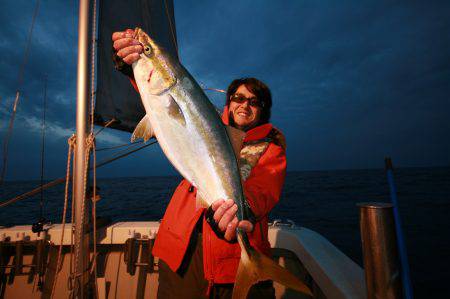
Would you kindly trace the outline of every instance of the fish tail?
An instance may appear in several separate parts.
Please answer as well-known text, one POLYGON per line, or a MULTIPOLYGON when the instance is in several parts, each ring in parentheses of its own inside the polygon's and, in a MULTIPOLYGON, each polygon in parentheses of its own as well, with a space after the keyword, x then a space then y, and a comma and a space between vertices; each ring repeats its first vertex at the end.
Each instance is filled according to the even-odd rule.
POLYGON ((309 287, 298 278, 287 270, 263 254, 255 250, 250 246, 247 235, 238 229, 238 239, 241 249, 241 257, 237 272, 233 290, 232 299, 245 299, 251 286, 259 281, 272 280, 310 296, 312 296, 312 293, 309 287))

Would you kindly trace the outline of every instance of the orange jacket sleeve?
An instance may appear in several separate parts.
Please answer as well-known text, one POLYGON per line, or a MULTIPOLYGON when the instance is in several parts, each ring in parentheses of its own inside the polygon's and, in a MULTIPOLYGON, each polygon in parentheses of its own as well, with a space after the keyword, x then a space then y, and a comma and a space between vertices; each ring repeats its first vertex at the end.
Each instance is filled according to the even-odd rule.
POLYGON ((251 209, 258 220, 266 216, 278 202, 282 191, 286 173, 286 160, 285 149, 271 142, 265 153, 260 158, 257 164, 253 168, 250 175, 244 183, 244 192, 251 209))
POLYGON ((136 91, 139 93, 139 90, 136 83, 134 78, 129 77, 130 82, 136 91))

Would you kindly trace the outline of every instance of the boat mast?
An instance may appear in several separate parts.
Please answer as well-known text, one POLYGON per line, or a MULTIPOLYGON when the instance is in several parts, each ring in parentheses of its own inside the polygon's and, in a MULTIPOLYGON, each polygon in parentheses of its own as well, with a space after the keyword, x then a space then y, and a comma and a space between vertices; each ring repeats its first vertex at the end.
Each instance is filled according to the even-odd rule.
POLYGON ((87 294, 89 277, 88 276, 89 254, 89 238, 87 228, 85 224, 88 218, 86 214, 87 208, 84 196, 85 190, 84 178, 86 174, 86 167, 85 163, 86 157, 86 142, 87 132, 88 83, 88 36, 90 0, 80 0, 79 5, 78 46, 77 86, 76 132, 76 145, 73 174, 74 181, 73 183, 74 216, 75 238, 74 236, 75 272, 75 298, 86 298, 87 294))

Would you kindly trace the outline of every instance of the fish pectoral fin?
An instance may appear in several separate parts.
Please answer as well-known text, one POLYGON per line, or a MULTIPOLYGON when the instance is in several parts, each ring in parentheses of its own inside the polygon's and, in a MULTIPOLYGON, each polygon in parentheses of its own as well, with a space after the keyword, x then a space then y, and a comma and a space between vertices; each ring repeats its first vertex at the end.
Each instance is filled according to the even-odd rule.
POLYGON ((154 133, 153 129, 151 125, 149 116, 146 114, 141 120, 137 126, 136 127, 131 137, 131 143, 140 138, 143 138, 145 142, 149 140, 151 138, 155 136, 154 133))
POLYGON ((235 128, 231 126, 227 125, 226 128, 229 137, 234 151, 237 158, 239 161, 240 153, 246 133, 243 131, 235 128))
POLYGON ((165 105, 167 109, 167 112, 170 118, 175 121, 182 125, 183 127, 186 126, 186 121, 183 113, 177 102, 176 103, 175 99, 169 94, 168 93, 166 97, 164 97, 166 102, 165 105))
POLYGON ((238 240, 241 247, 241 257, 236 276, 232 297, 234 299, 247 298, 247 295, 252 285, 258 282, 268 280, 272 280, 312 297, 312 293, 309 287, 304 284, 301 280, 274 261, 263 254, 250 247, 244 245, 240 234, 238 234, 238 240))
POLYGON ((196 200, 196 211, 202 208, 208 208, 209 206, 208 202, 206 200, 204 195, 198 190, 197 189, 196 200))

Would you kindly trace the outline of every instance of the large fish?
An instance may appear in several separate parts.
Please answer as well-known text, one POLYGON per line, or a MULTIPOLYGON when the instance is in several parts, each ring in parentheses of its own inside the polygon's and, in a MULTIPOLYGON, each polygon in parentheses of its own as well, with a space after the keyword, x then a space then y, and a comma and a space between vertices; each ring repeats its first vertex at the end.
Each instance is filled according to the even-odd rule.
MULTIPOLYGON (((206 207, 218 199, 233 199, 238 207, 237 216, 238 220, 247 219, 244 206, 244 195, 236 155, 239 152, 243 136, 236 133, 236 129, 226 128, 212 103, 208 99, 202 89, 184 67, 161 48, 140 28, 135 28, 135 38, 143 45, 143 52, 140 57, 132 66, 135 78, 146 114, 133 132, 132 140, 142 137, 145 141, 154 136, 167 157, 184 178, 197 188, 197 204, 206 207)), ((251 247, 246 233, 238 228, 237 235, 241 250, 241 257, 232 298, 245 298, 251 285, 259 281, 271 279, 310 295, 310 289, 285 269, 251 247)))

